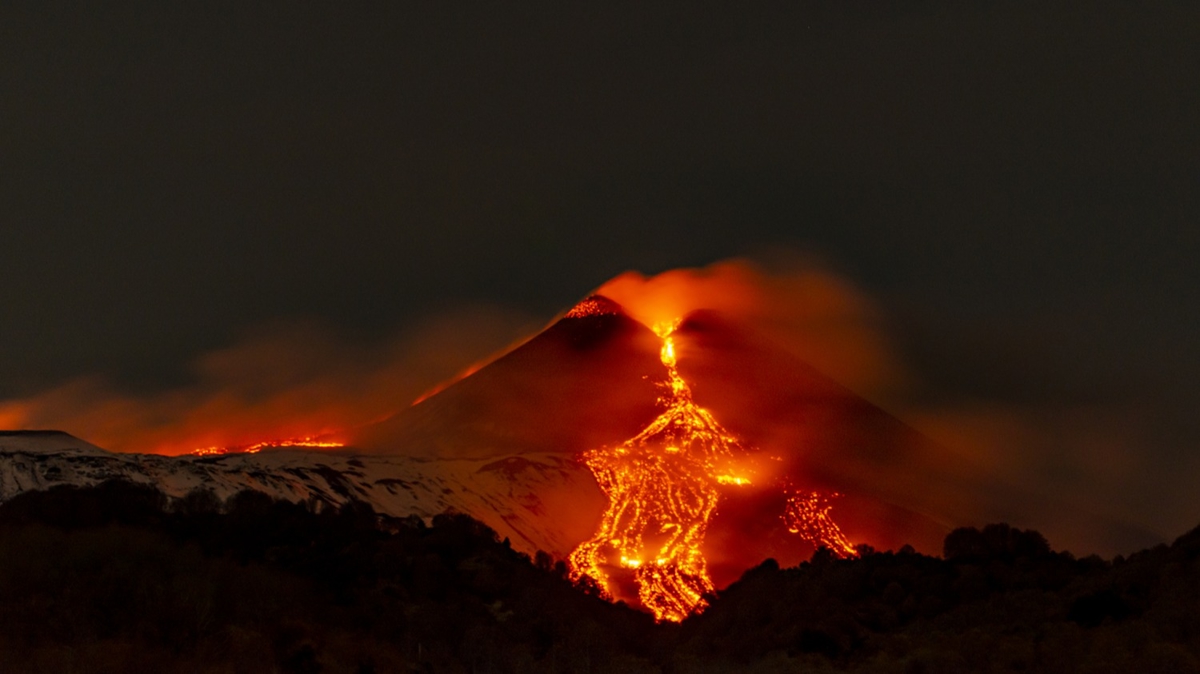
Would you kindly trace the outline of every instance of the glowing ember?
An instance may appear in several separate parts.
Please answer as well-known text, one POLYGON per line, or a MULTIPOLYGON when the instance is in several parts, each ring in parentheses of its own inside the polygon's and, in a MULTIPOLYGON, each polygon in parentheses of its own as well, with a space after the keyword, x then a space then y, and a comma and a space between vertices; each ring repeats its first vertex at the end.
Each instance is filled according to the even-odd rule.
POLYGON ((719 499, 719 484, 744 485, 750 480, 734 475, 734 459, 745 450, 707 411, 697 406, 684 379, 677 370, 672 332, 676 323, 653 326, 663 341, 660 357, 669 374, 662 403, 666 409, 642 432, 619 447, 591 450, 582 457, 610 501, 595 536, 578 547, 569 557, 573 578, 590 577, 611 597, 610 578, 604 567, 617 558, 621 567, 632 570, 641 602, 660 620, 678 621, 707 605, 703 596, 715 591, 700 546, 719 499))
POLYGON ((602 296, 593 295, 583 300, 570 309, 564 316, 568 318, 581 318, 591 316, 597 316, 619 314, 621 311, 619 305, 607 298, 602 296))
POLYGON ((856 550, 830 516, 831 499, 839 497, 838 493, 825 494, 814 491, 790 491, 786 510, 782 517, 789 531, 798 534, 818 547, 823 546, 827 548, 840 558, 849 558, 857 555, 856 550))
POLYGON ((250 454, 257 453, 266 448, 336 448, 345 447, 344 443, 316 438, 310 437, 295 438, 265 441, 248 445, 236 446, 212 446, 193 450, 189 455, 202 456, 232 454, 250 454))

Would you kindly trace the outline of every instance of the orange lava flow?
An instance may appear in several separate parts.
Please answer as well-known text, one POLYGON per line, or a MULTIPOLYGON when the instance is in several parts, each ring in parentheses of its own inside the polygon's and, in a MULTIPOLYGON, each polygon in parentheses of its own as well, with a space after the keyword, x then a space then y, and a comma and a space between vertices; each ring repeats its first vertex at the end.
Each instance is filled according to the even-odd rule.
POLYGON ((715 591, 700 546, 719 499, 719 486, 749 484, 749 479, 736 475, 734 460, 744 451, 736 438, 723 428, 709 412, 695 404, 687 384, 677 370, 672 323, 654 326, 663 341, 660 357, 668 372, 663 412, 639 434, 618 447, 590 450, 582 456, 610 503, 594 536, 573 551, 569 557, 572 578, 590 577, 611 598, 609 567, 631 570, 641 602, 660 620, 678 621, 708 605, 704 596, 715 591))
POLYGON ((248 445, 227 447, 213 446, 192 450, 189 454, 195 456, 202 456, 232 454, 250 454, 257 453, 266 448, 340 448, 346 446, 341 442, 324 440, 312 437, 301 437, 288 439, 264 441, 248 445))
POLYGON ((831 500, 840 496, 837 492, 826 494, 815 491, 790 491, 783 519, 789 531, 797 534, 819 547, 826 547, 838 557, 843 559, 857 556, 857 551, 830 516, 831 500))

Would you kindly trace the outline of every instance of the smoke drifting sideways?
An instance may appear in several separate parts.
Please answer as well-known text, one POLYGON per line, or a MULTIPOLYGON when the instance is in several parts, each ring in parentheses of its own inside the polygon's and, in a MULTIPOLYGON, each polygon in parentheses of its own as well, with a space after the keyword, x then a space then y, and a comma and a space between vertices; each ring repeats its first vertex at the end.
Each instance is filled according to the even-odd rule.
POLYGON ((97 377, 82 377, 27 399, 0 401, 0 429, 63 429, 111 451, 177 455, 208 447, 243 447, 257 443, 302 438, 342 441, 349 430, 381 420, 477 361, 484 360, 540 327, 539 321, 517 311, 481 306, 467 307, 428 318, 415 328, 379 341, 354 340, 315 321, 280 322, 254 327, 228 347, 201 355, 190 367, 191 384, 149 395, 130 395, 97 377))
MULTIPOLYGON (((1081 554, 1123 554, 1152 545, 1195 525, 1178 512, 1200 513, 1200 505, 1181 486, 1169 494, 1156 463, 1152 436, 1135 406, 1050 408, 982 398, 977 391, 933 390, 891 337, 887 310, 851 282, 810 257, 783 254, 761 261, 731 259, 702 268, 672 270, 649 278, 632 272, 618 276, 595 291, 620 303, 633 316, 646 324, 709 309, 752 331, 849 390, 883 409, 934 442, 913 443, 902 456, 887 452, 855 452, 853 456, 810 456, 804 469, 837 482, 852 479, 855 485, 953 527, 1001 521, 1041 530, 1054 545, 1081 554)), ((754 362, 707 367, 698 347, 689 372, 688 341, 681 336, 680 363, 685 376, 696 379, 697 401, 711 406, 725 424, 763 444, 795 442, 796 424, 789 419, 764 420, 762 414, 745 410, 772 404, 751 389, 737 390, 727 373, 736 367, 755 368, 754 362), (755 416, 748 426, 738 416, 755 416), (717 385, 704 387, 706 377, 717 385)), ((760 367, 735 379, 757 379, 761 390, 784 390, 789 372, 760 367)))
POLYGON ((842 385, 870 399, 903 386, 907 376, 884 336, 879 311, 869 299, 848 281, 823 267, 813 259, 799 256, 774 260, 776 267, 768 271, 751 260, 736 259, 719 262, 704 268, 671 270, 648 278, 636 272, 627 272, 603 284, 595 293, 614 299, 635 319, 647 326, 676 320, 698 310, 713 310, 770 338, 842 385))

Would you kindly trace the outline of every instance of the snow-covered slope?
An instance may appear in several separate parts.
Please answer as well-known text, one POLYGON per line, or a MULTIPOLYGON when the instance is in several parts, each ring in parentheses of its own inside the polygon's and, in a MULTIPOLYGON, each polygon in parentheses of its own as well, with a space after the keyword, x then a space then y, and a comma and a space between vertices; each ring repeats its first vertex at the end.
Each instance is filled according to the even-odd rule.
POLYGON ((65 433, 44 431, 19 433, 0 431, 0 502, 24 492, 62 485, 89 486, 114 478, 156 486, 169 496, 180 497, 197 488, 210 488, 221 500, 247 488, 290 501, 314 500, 336 505, 356 500, 368 503, 381 513, 398 517, 413 515, 429 517, 451 509, 474 516, 508 538, 515 548, 531 554, 541 549, 561 558, 589 535, 603 508, 603 498, 587 469, 563 454, 542 453, 483 459, 429 459, 294 449, 200 457, 109 453, 65 433))

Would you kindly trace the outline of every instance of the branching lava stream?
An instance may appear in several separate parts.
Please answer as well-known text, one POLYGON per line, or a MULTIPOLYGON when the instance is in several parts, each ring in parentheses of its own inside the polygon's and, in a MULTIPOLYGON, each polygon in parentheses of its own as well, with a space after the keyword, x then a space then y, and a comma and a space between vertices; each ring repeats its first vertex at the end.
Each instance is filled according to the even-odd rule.
POLYGON ((660 620, 678 621, 705 606, 704 595, 714 590, 700 546, 718 501, 720 483, 747 484, 746 478, 730 474, 737 455, 743 451, 735 438, 719 424, 711 414, 694 403, 687 384, 677 371, 673 338, 674 323, 655 325, 655 332, 664 340, 660 356, 668 372, 663 412, 637 436, 618 447, 591 450, 582 457, 610 501, 596 534, 572 553, 569 560, 574 577, 590 576, 606 593, 612 593, 603 565, 616 558, 621 566, 633 570, 641 602, 660 620))
MULTIPOLYGON (((750 485, 751 479, 737 472, 738 459, 748 452, 708 411, 695 404, 689 386, 677 369, 673 335, 678 320, 653 326, 663 343, 659 355, 668 375, 660 402, 665 410, 636 436, 619 446, 589 450, 582 457, 610 502, 594 536, 573 550, 568 559, 573 579, 591 578, 608 597, 613 595, 608 569, 618 566, 632 571, 641 603, 659 620, 678 621, 706 607, 705 596, 715 591, 701 548, 709 521, 717 508, 721 487, 750 485)), ((853 555, 853 548, 828 516, 829 507, 811 507, 792 498, 784 518, 790 530, 815 543, 831 547, 838 556, 853 555)))

